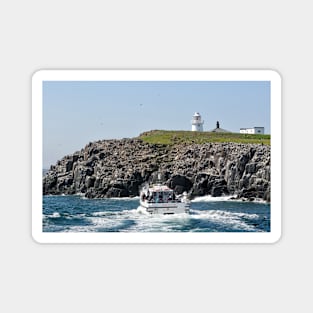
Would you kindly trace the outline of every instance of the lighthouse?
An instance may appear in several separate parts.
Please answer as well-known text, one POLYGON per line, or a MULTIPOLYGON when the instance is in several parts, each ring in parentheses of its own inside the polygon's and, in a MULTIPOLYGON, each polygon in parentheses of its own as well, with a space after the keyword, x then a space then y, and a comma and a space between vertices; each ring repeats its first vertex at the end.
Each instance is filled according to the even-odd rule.
POLYGON ((191 131, 197 131, 202 132, 203 130, 203 124, 205 122, 201 119, 201 115, 197 112, 195 112, 193 116, 191 121, 192 127, 191 131))

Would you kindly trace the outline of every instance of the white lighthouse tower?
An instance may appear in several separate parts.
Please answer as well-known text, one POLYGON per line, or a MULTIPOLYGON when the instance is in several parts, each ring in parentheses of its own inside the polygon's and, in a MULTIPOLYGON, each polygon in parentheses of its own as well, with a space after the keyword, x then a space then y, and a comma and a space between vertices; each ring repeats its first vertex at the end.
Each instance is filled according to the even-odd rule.
POLYGON ((204 121, 202 121, 201 116, 198 112, 195 112, 193 116, 191 121, 192 127, 191 131, 197 131, 202 132, 203 130, 203 125, 204 121))

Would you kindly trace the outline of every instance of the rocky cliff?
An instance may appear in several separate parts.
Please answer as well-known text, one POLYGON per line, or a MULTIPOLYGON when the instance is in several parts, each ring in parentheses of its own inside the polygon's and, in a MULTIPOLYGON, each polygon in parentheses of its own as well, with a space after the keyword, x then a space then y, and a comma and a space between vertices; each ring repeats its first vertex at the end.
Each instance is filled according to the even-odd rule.
POLYGON ((84 193, 87 198, 126 197, 138 196, 140 187, 143 183, 153 180, 157 173, 161 172, 168 186, 175 189, 176 193, 187 191, 191 198, 206 195, 218 196, 225 195, 234 195, 239 198, 245 198, 251 200, 255 198, 260 198, 270 202, 270 146, 258 144, 214 143, 196 144, 181 144, 168 145, 148 144, 139 139, 124 139, 120 140, 106 140, 90 143, 80 151, 65 157, 52 166, 43 179, 43 194, 69 194, 84 193))

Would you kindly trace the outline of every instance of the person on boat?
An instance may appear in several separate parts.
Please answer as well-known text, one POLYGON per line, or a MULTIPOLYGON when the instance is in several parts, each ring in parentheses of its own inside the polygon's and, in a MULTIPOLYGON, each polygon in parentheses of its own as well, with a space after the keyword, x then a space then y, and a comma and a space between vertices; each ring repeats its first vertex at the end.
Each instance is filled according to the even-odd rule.
POLYGON ((142 201, 145 201, 146 197, 145 193, 142 193, 141 198, 142 201))

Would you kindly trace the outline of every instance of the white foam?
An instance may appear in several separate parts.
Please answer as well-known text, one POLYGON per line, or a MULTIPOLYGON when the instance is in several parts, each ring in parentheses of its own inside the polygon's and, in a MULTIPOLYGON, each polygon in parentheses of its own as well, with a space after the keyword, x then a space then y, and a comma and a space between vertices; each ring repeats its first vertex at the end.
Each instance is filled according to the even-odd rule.
POLYGON ((243 218, 247 220, 251 220, 255 219, 259 217, 257 214, 251 214, 243 213, 231 212, 220 210, 210 210, 206 211, 191 211, 195 214, 191 216, 196 219, 206 219, 210 221, 215 222, 219 224, 230 225, 235 229, 237 229, 249 231, 255 231, 255 226, 247 224, 246 222, 242 220, 243 218))
POLYGON ((91 214, 93 215, 91 216, 96 216, 94 217, 101 216, 106 216, 107 214, 107 212, 95 212, 91 214))
POLYGON ((137 200, 141 197, 137 196, 134 196, 136 197, 117 197, 105 198, 103 199, 114 200, 124 200, 126 201, 129 200, 127 201, 132 200, 137 200))
MULTIPOLYGON (((190 214, 183 213, 181 214, 166 215, 154 214, 140 214, 140 208, 131 210, 115 211, 103 211, 91 213, 93 215, 85 218, 91 222, 91 225, 79 226, 72 226, 66 231, 77 232, 86 231, 92 232, 105 229, 115 229, 121 232, 172 232, 177 230, 177 226, 184 228, 184 223, 187 227, 191 221, 200 221, 199 222, 201 226, 202 222, 210 222, 220 226, 226 229, 233 229, 233 231, 257 231, 257 228, 249 222, 260 217, 256 214, 251 214, 239 212, 232 212, 221 210, 197 210, 191 209, 190 214), (135 222, 128 225, 126 220, 135 222), (126 228, 124 226, 126 221, 126 228)), ((194 232, 202 229, 197 227, 196 222, 194 226, 190 231, 194 232)), ((56 211, 53 216, 58 217, 59 215, 56 211)))
POLYGON ((248 200, 249 199, 241 198, 237 199, 236 197, 238 196, 234 195, 231 195, 218 197, 214 197, 210 195, 206 195, 206 196, 197 197, 194 199, 190 201, 193 202, 217 202, 224 201, 243 202, 248 202, 265 204, 268 203, 268 202, 260 198, 256 198, 252 201, 248 200))
POLYGON ((214 197, 210 195, 208 195, 206 196, 197 197, 194 199, 190 201, 193 202, 210 202, 225 201, 229 201, 235 196, 233 195, 228 196, 214 197))
POLYGON ((86 200, 116 200, 122 201, 139 200, 140 197, 139 196, 133 197, 124 197, 120 198, 118 197, 102 198, 88 198, 84 196, 86 195, 82 193, 78 193, 75 195, 80 196, 81 199, 86 200))

